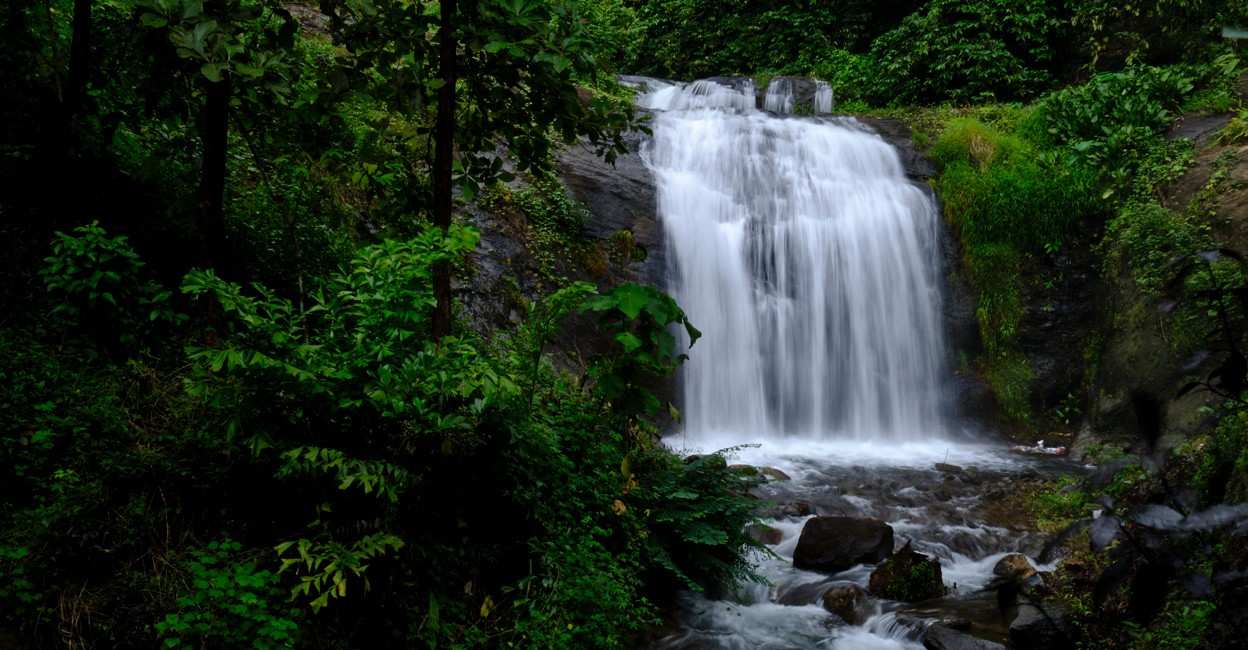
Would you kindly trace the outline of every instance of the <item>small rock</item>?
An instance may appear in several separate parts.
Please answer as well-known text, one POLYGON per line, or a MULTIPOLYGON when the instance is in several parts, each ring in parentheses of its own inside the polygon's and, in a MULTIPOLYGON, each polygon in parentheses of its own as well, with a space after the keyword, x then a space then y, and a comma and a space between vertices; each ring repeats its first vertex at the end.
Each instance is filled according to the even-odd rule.
POLYGON ((969 632, 972 626, 972 622, 970 619, 959 617, 950 617, 941 619, 938 624, 961 632, 969 632))
POLYGON ((938 559, 913 551, 908 543, 904 548, 873 570, 870 576, 868 589, 872 594, 889 599, 912 602, 943 596, 946 591, 943 581, 940 563, 938 559))
POLYGON ((866 620, 865 606, 868 596, 865 590, 855 584, 847 583, 833 586, 825 592, 822 598, 823 607, 830 612, 834 613, 851 625, 859 625, 866 620))
POLYGON ((875 564, 887 558, 892 554, 894 540, 893 529, 882 521, 876 519, 834 516, 817 516, 807 521, 803 528, 794 552, 793 564, 796 568, 817 571, 836 572, 845 570, 859 564, 875 564))
POLYGON ((762 524, 750 524, 746 530, 747 534, 753 539, 761 544, 768 545, 775 545, 780 543, 783 538, 783 532, 776 528, 762 524))
POLYGON ((928 650, 1006 650, 1003 645, 975 637, 942 624, 937 624, 928 628, 923 640, 924 647, 928 650))
POLYGON ((782 584, 777 586, 775 600, 777 604, 788 606, 802 606, 820 603, 823 593, 827 590, 830 583, 826 580, 797 584, 782 584))
POLYGON ((804 501, 795 502, 783 505, 781 509, 781 514, 792 517, 804 517, 809 516, 815 513, 815 509, 811 503, 804 501))
POLYGON ((993 572, 994 576, 1016 582, 1020 582, 1036 575, 1036 571, 1027 558, 1021 554, 1015 553, 1004 556, 994 567, 993 572))
POLYGON ((934 467, 937 471, 947 473, 956 474, 960 474, 964 472, 963 468, 959 466, 941 462, 937 462, 934 467))

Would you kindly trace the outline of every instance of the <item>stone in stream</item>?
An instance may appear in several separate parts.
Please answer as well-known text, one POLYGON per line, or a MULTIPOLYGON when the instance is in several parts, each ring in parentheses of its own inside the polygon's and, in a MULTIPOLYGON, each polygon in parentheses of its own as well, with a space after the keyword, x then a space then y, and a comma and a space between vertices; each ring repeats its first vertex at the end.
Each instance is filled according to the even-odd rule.
POLYGON ((928 628, 923 639, 923 645, 926 650, 1006 650, 1003 645, 975 637, 971 635, 951 628, 941 624, 937 624, 928 628))
POLYGON ((829 572, 843 571, 860 564, 874 564, 886 559, 892 554, 894 542, 893 528, 878 519, 835 516, 817 516, 805 522, 792 558, 794 567, 807 570, 829 572))
POLYGON ((941 462, 937 462, 934 467, 937 471, 949 474, 961 474, 965 471, 962 467, 955 465, 941 462))
POLYGON ((873 570, 870 576, 868 589, 874 595, 893 600, 912 602, 925 600, 942 596, 946 593, 939 561, 935 558, 913 551, 908 542, 905 547, 873 570))
POLYGON ((783 532, 776 528, 762 524, 756 524, 747 525, 746 531, 749 536, 760 544, 769 545, 775 545, 780 543, 783 538, 783 532))
POLYGON ((1058 605, 1051 603, 1042 603, 1041 605, 1025 604, 1019 606, 1018 613, 1009 626, 1009 638, 1012 647, 1018 650, 1061 650, 1074 647, 1064 610, 1058 605))
POLYGON ((1005 556, 994 566, 993 574, 998 578, 1014 582, 1020 582, 1036 575, 1036 571, 1026 557, 1018 553, 1014 553, 1005 556))
POLYGON ((822 596, 823 607, 851 625, 860 625, 866 620, 866 610, 865 605, 868 598, 866 591, 856 584, 846 583, 832 586, 822 596))

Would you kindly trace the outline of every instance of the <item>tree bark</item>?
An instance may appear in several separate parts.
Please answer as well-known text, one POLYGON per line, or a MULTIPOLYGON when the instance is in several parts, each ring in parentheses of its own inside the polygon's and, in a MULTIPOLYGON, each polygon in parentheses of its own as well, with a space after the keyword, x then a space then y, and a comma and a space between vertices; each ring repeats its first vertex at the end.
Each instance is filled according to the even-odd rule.
MULTIPOLYGON (((435 133, 435 153, 433 173, 433 219, 435 226, 441 229, 444 235, 448 232, 452 221, 453 199, 452 169, 453 165, 456 98, 455 92, 457 69, 456 54, 457 46, 454 30, 454 17, 456 9, 456 0, 441 0, 439 28, 439 77, 443 83, 438 93, 435 133)), ((435 263, 433 270, 433 280, 436 305, 432 323, 432 335, 436 341, 450 333, 452 320, 451 265, 449 261, 435 263)))
POLYGON ((201 237, 201 263, 220 267, 229 257, 226 247, 224 220, 224 198, 229 115, 230 80, 227 73, 220 82, 207 82, 205 90, 205 102, 201 113, 202 163, 199 191, 198 227, 201 237))
POLYGON ((93 0, 74 0, 73 24, 67 85, 64 97, 64 109, 70 127, 79 113, 85 92, 89 69, 91 34, 91 17, 93 0))

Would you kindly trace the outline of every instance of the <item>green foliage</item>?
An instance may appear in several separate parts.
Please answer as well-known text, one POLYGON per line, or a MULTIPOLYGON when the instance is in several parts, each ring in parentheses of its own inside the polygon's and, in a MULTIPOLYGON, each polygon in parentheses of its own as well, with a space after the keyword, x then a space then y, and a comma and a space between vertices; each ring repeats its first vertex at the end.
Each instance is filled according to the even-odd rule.
POLYGON ((1208 600, 1189 600, 1178 598, 1170 598, 1157 620, 1147 627, 1136 624, 1128 624, 1132 639, 1131 647, 1135 650, 1194 650, 1198 648, 1206 647, 1204 639, 1213 622, 1214 613, 1217 608, 1216 604, 1208 600))
POLYGON ((1163 131, 1169 127, 1184 99, 1194 88, 1193 78, 1186 72, 1172 68, 1136 66, 1117 73, 1100 73, 1086 83, 1051 94, 1038 103, 1036 118, 1050 142, 1065 149, 1071 164, 1100 170, 1101 179, 1106 188, 1105 196, 1127 188, 1129 180, 1138 172, 1163 131))
POLYGON ((630 68, 636 72, 685 79, 728 74, 751 74, 764 71, 776 73, 805 73, 824 59, 830 50, 856 48, 884 29, 880 18, 920 3, 902 2, 903 8, 858 0, 835 0, 827 2, 787 2, 783 0, 644 0, 636 5, 638 40, 646 46, 634 48, 630 68))
POLYGON ((1030 256, 1057 253, 1077 226, 1094 214, 1097 206, 1088 198, 1091 180, 1082 167, 1064 167, 1017 135, 1006 134, 973 118, 956 118, 949 121, 930 151, 942 171, 935 185, 944 203, 945 215, 954 226, 962 245, 964 267, 978 296, 976 314, 985 350, 981 371, 993 389, 1005 412, 1016 421, 1029 422, 1031 369, 1015 344, 1022 316, 1023 261, 1030 256))
POLYGON ((875 595, 892 600, 907 602, 916 602, 943 595, 944 589, 941 579, 937 574, 939 562, 933 558, 931 560, 906 556, 904 563, 897 554, 886 567, 893 569, 880 592, 875 595), (902 563, 902 566, 892 567, 892 563, 902 563), (938 589, 934 594, 934 586, 938 589))
POLYGON ((1125 264, 1141 291, 1150 296, 1158 296, 1161 289, 1170 280, 1175 269, 1171 263, 1174 259, 1195 252, 1208 244, 1207 228, 1182 215, 1153 202, 1127 204, 1107 225, 1105 242, 1108 248, 1105 258, 1106 272, 1113 274, 1125 264))
POLYGON ((170 293, 142 274, 144 264, 130 246, 125 236, 110 237, 96 221, 77 228, 70 234, 58 232, 40 273, 49 296, 57 302, 50 313, 54 316, 78 323, 87 329, 98 328, 97 334, 114 337, 127 347, 134 347, 139 335, 150 328, 152 323, 177 323, 184 317, 175 314, 170 304, 170 293))
POLYGON ((1125 3, 1108 0, 1087 0, 1070 5, 1073 10, 1072 23, 1090 57, 1092 67, 1103 67, 1102 62, 1110 64, 1145 62, 1173 62, 1181 56, 1191 56, 1217 42, 1221 27, 1230 24, 1241 24, 1248 19, 1248 10, 1239 3, 1220 0, 1147 0, 1125 3))
POLYGON ((591 375, 597 382, 597 392, 620 413, 626 415, 653 415, 662 406, 649 388, 662 378, 671 375, 688 356, 678 350, 676 337, 672 333, 672 325, 683 329, 691 347, 701 335, 672 298, 652 287, 628 283, 586 301, 584 309, 596 314, 603 332, 613 341, 616 352, 591 368, 591 375))
POLYGON ((1089 516, 1093 510, 1100 507, 1076 477, 1063 477, 1057 481, 1031 494, 1028 505, 1041 530, 1055 533, 1064 529, 1075 520, 1089 516))
POLYGON ((274 650, 294 647, 299 636, 299 612, 288 607, 276 575, 241 557, 242 545, 229 539, 212 543, 192 553, 192 558, 184 563, 190 584, 188 591, 177 599, 178 612, 168 614, 154 625, 166 648, 252 648, 258 650, 274 650))
POLYGON ((753 507, 744 496, 761 479, 730 470, 720 452, 682 460, 666 451, 655 450, 637 455, 634 462, 620 466, 626 482, 634 480, 633 467, 640 478, 638 487, 631 491, 627 500, 631 512, 640 515, 650 534, 645 538, 644 557, 691 589, 721 593, 742 580, 754 578, 753 568, 741 551, 758 546, 747 534, 746 525, 754 520, 753 507))
POLYGON ((1193 487, 1207 504, 1222 502, 1248 502, 1248 410, 1239 405, 1229 405, 1212 434, 1193 438, 1180 453, 1194 458, 1196 465, 1192 480, 1193 487))
POLYGON ((873 43, 871 50, 878 77, 870 91, 871 100, 880 104, 927 103, 948 100, 958 102, 1015 99, 1034 96, 1048 85, 1058 55, 1054 43, 1060 25, 1056 11, 1048 0, 932 0, 873 43))

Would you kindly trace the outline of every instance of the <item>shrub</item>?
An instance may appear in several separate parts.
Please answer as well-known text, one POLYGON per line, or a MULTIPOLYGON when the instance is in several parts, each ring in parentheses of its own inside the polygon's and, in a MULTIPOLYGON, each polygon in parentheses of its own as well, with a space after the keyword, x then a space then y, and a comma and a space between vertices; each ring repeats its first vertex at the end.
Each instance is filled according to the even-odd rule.
POLYGON ((1170 279, 1172 259, 1197 251, 1209 241, 1205 228, 1189 219, 1154 202, 1138 203, 1133 202, 1125 206, 1108 224, 1105 239, 1107 249, 1105 259, 1105 273, 1114 274, 1124 263, 1138 286, 1146 295, 1155 296, 1170 279))
POLYGON ((49 295, 56 303, 52 309, 52 315, 80 325, 103 339, 101 343, 131 347, 137 343, 137 335, 155 321, 176 322, 180 320, 170 306, 170 292, 141 275, 144 264, 123 236, 110 236, 95 221, 74 229, 73 234, 57 233, 52 245, 52 250, 40 272, 49 295))
POLYGON ((871 55, 877 65, 878 78, 868 94, 875 103, 890 105, 947 101, 964 102, 1024 98, 1036 95, 1048 85, 1057 56, 1053 43, 1059 27, 1057 15, 1047 0, 973 0, 933 0, 872 43, 871 55))
POLYGON ((190 589, 177 600, 178 611, 167 615, 154 626, 165 648, 251 648, 257 650, 276 650, 294 647, 298 636, 298 610, 291 609, 274 573, 257 567, 256 563, 240 557, 242 546, 231 540, 210 543, 194 553, 184 565, 190 581, 190 589))

